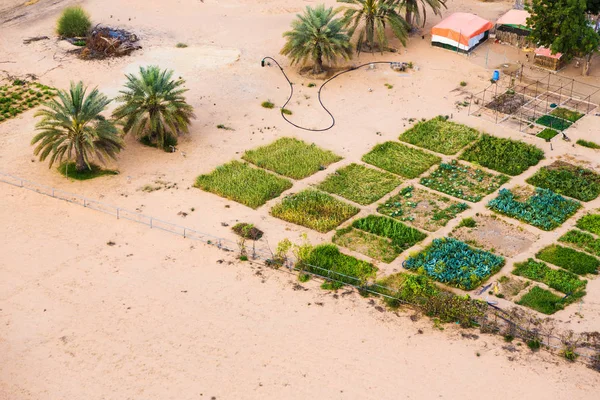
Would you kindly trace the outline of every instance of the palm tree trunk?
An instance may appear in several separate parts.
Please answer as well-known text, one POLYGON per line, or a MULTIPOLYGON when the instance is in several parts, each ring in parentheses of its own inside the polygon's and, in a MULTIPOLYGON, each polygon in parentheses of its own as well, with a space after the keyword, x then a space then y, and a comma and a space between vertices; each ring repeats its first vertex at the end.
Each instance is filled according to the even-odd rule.
POLYGON ((592 56, 593 56, 593 52, 592 52, 587 55, 586 55, 584 63, 583 68, 582 74, 585 76, 588 76, 590 71, 592 56))
POLYGON ((405 19, 408 24, 412 27, 412 13, 411 11, 407 9, 405 15, 405 19))
POLYGON ((319 51, 315 59, 315 62, 313 68, 313 74, 319 74, 323 72, 323 66, 322 55, 320 51, 319 51))
POLYGON ((76 157, 76 169, 78 172, 82 172, 88 169, 88 167, 86 163, 82 152, 80 151, 78 151, 76 157))

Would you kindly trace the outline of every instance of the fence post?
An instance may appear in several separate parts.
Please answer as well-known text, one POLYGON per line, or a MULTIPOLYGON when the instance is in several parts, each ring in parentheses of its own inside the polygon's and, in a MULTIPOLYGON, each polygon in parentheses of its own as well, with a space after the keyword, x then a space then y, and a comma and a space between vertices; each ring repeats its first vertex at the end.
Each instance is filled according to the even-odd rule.
POLYGON ((55 190, 56 189, 52 188, 52 197, 55 197, 55 190))
POLYGON ((20 187, 23 187, 23 181, 21 178, 20 183, 20 187))
POLYGON ((184 227, 183 233, 183 237, 186 238, 186 228, 184 227))
POLYGON ((86 200, 84 197, 83 202, 83 206, 86 207, 87 207, 86 200))
POLYGON ((150 225, 149 225, 151 229, 153 226, 153 220, 154 219, 150 218, 150 225))
POLYGON ((117 219, 120 219, 120 213, 119 215, 120 210, 121 209, 117 208, 117 219))

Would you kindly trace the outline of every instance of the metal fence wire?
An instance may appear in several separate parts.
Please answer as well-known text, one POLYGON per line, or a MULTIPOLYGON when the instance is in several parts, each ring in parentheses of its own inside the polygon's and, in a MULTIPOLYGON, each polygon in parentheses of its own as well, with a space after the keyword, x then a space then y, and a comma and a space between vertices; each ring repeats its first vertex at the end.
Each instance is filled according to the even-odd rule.
MULTIPOLYGON (((111 205, 79 195, 37 183, 5 173, 0 172, 0 182, 8 184, 108 214, 120 219, 124 219, 145 225, 153 229, 157 229, 211 245, 225 251, 240 251, 240 245, 233 241, 207 233, 161 220, 150 216, 111 205)), ((389 299, 397 303, 423 311, 421 305, 417 303, 411 303, 394 295, 397 291, 385 286, 372 282, 365 281, 333 270, 309 264, 300 265, 292 258, 285 261, 283 266, 292 271, 296 271, 345 286, 349 286, 364 294, 377 296, 389 299)), ((489 304, 485 313, 481 318, 471 322, 478 327, 492 326, 491 333, 509 332, 513 337, 527 341, 535 337, 543 337, 545 346, 550 349, 563 349, 566 341, 555 335, 542 335, 539 331, 523 328, 512 320, 510 315, 500 308, 489 304)), ((273 265, 274 255, 268 247, 256 247, 257 242, 253 242, 250 246, 246 246, 246 254, 254 260, 261 261, 266 265, 273 265)), ((594 347, 576 344, 575 351, 582 359, 589 362, 599 355, 598 344, 594 347)))

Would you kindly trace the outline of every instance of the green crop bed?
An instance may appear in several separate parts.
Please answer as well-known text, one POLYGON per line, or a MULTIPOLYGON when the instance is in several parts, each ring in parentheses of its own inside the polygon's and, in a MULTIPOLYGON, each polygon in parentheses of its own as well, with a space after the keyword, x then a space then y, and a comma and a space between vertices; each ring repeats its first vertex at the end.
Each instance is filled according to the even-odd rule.
POLYGON ((562 161, 556 161, 550 165, 542 168, 534 175, 527 180, 528 184, 552 190, 556 193, 568 196, 583 201, 590 201, 596 199, 600 194, 600 175, 591 170, 582 168, 562 161))
POLYGON ((536 135, 536 136, 540 138, 548 141, 555 137, 558 133, 559 132, 555 130, 550 128, 546 128, 536 135))
POLYGON ((479 141, 469 148, 462 154, 461 159, 472 162, 493 170, 513 176, 519 175, 525 171, 530 167, 538 164, 540 160, 544 159, 544 152, 537 147, 523 142, 509 139, 501 138, 484 134, 479 141))
POLYGON ((46 86, 36 82, 28 82, 19 80, 15 80, 12 84, 0 86, 0 122, 10 119, 49 100, 57 94, 56 89, 46 86))
POLYGON ((559 241, 570 244, 570 245, 593 255, 600 257, 600 239, 596 239, 593 235, 575 229, 568 232, 559 238, 559 241))
POLYGON ((549 291, 538 286, 535 286, 527 293, 516 303, 525 306, 535 310, 544 314, 550 315, 564 308, 565 304, 562 300, 562 298, 549 291))
POLYGON ((407 223, 418 228, 433 232, 444 226, 458 214, 470 207, 465 203, 460 203, 449 198, 429 191, 411 186, 403 188, 397 195, 391 197, 377 207, 377 211, 382 214, 407 223))
POLYGON ((398 254, 390 239, 382 237, 357 229, 350 227, 337 230, 331 241, 340 246, 344 247, 385 263, 391 263, 398 255, 398 254))
POLYGON ((547 231, 554 229, 561 225, 579 209, 581 205, 576 201, 568 199, 547 189, 539 188, 535 188, 535 194, 523 200, 520 195, 516 195, 511 190, 505 189, 501 189, 498 196, 488 203, 488 207, 494 211, 520 220, 547 231))
POLYGON ((573 124, 570 122, 561 118, 556 117, 552 115, 544 115, 536 120, 538 124, 546 126, 559 131, 562 131, 568 128, 573 124))
POLYGON ((452 160, 451 163, 443 163, 432 173, 428 176, 421 179, 420 183, 423 185, 458 198, 473 202, 478 202, 485 196, 493 192, 510 179, 505 175, 489 173, 479 168, 474 168, 464 164, 452 160))
POLYGON ((338 226, 343 222, 355 215, 360 211, 358 208, 339 200, 328 194, 315 190, 309 189, 293 195, 287 196, 278 204, 273 207, 271 211, 272 215, 283 220, 325 233, 338 226))
POLYGON ((402 141, 408 143, 447 155, 451 155, 455 154, 464 147, 479 137, 479 131, 464 125, 448 121, 445 117, 439 116, 430 120, 418 122, 410 129, 404 132, 399 138, 402 141))
POLYGON ((197 178, 194 186, 201 189, 235 201, 255 209, 264 204, 269 200, 279 196, 284 191, 292 187, 292 183, 288 180, 274 175, 260 169, 254 168, 245 163, 237 161, 234 161, 218 167, 212 172, 206 175, 202 175, 197 178))
POLYGON ((335 194, 362 205, 370 204, 378 200, 401 184, 401 180, 395 175, 357 164, 350 164, 349 166, 342 168, 331 174, 322 183, 317 186, 318 189, 335 194))
POLYGON ((417 254, 408 258, 404 264, 405 268, 427 275, 440 282, 466 290, 471 290, 475 288, 501 269, 505 262, 504 258, 483 250, 475 249, 463 242, 452 238, 433 239, 432 244, 417 254))
POLYGON ((570 248, 557 245, 551 245, 546 247, 536 254, 537 258, 563 268, 579 275, 592 274, 598 274, 598 267, 600 266, 600 262, 597 258, 570 248))
POLYGON ((300 262, 298 266, 306 271, 312 272, 321 276, 329 277, 336 280, 356 285, 365 282, 370 278, 374 278, 378 269, 371 264, 365 261, 359 260, 354 257, 341 253, 335 245, 329 244, 324 244, 312 248, 307 257, 300 262))
POLYGON ((553 115, 560 118, 567 120, 571 122, 575 122, 584 116, 584 114, 576 111, 570 110, 566 108, 560 107, 554 109, 551 113, 553 115))
POLYGON ((402 252, 415 244, 425 239, 427 235, 413 228, 409 227, 398 221, 382 216, 370 215, 366 217, 356 220, 352 224, 352 228, 356 229, 384 238, 389 239, 393 250, 398 254, 402 252))
POLYGON ((386 143, 376 145, 371 151, 363 156, 362 161, 393 173, 410 179, 415 178, 425 172, 432 166, 441 162, 441 158, 434 155, 418 149, 412 148, 396 142, 384 142, 386 143))
POLYGON ((577 221, 576 226, 580 229, 593 233, 600 236, 600 214, 587 214, 581 218, 577 221))
POLYGON ((527 261, 515 264, 515 267, 512 273, 516 275, 520 276, 543 283, 554 289, 566 294, 582 291, 586 287, 587 281, 581 279, 574 273, 560 269, 556 270, 549 267, 543 262, 536 261, 530 257, 527 261))
POLYGON ((242 158, 247 161, 260 167, 294 179, 302 179, 311 175, 331 164, 342 159, 330 151, 322 149, 313 144, 308 144, 300 140, 293 138, 281 138, 269 145, 246 151, 242 158))

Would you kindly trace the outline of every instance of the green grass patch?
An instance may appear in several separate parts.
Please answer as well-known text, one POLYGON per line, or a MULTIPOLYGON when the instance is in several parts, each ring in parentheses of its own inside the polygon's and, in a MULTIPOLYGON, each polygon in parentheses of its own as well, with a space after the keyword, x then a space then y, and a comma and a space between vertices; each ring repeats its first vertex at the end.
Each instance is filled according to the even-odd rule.
POLYGON ((76 171, 76 162, 66 162, 59 165, 58 170, 63 176, 77 180, 87 180, 95 178, 102 176, 111 175, 118 175, 119 171, 104 169, 94 164, 89 165, 92 168, 82 171, 76 171))
POLYGON ((479 168, 474 168, 467 165, 459 163, 454 159, 449 163, 443 163, 433 172, 428 176, 421 179, 420 184, 461 199, 473 202, 478 202, 485 196, 493 192, 510 179, 505 175, 493 174, 485 171, 479 168))
POLYGON ((177 43, 175 47, 178 48, 186 48, 189 46, 185 43, 180 42, 178 43, 177 43))
POLYGON ((291 110, 284 108, 283 109, 282 107, 281 112, 286 115, 291 115, 293 114, 291 110))
POLYGON ((432 166, 441 162, 441 158, 421 150, 409 147, 396 142, 384 142, 386 143, 376 145, 371 151, 362 157, 362 161, 393 173, 410 179, 415 178, 427 170, 432 166))
POLYGON ((270 144, 253 150, 246 151, 242 158, 247 161, 260 167, 294 179, 301 179, 309 176, 323 169, 327 166, 342 159, 332 152, 318 147, 314 144, 309 144, 303 141, 293 138, 282 138, 270 144))
POLYGON ((592 235, 588 233, 577 230, 571 230, 558 239, 560 242, 567 243, 579 249, 596 256, 600 256, 600 239, 597 239, 592 235))
POLYGON ((542 168, 534 175, 527 180, 528 183, 535 186, 549 189, 559 194, 564 195, 583 201, 590 201, 596 199, 600 194, 600 175, 591 170, 582 168, 562 161, 556 161, 550 165, 542 168))
POLYGON ((600 266, 600 262, 597 258, 570 248, 557 245, 551 245, 546 247, 536 254, 537 258, 563 268, 574 273, 579 275, 592 274, 598 274, 598 267, 600 266))
POLYGON ((504 258, 483 250, 475 249, 463 242, 452 238, 434 239, 430 245, 416 255, 411 255, 404 264, 405 268, 430 277, 440 282, 466 290, 471 290, 475 288, 501 269, 505 262, 504 258))
POLYGON ((40 101, 37 99, 44 96, 42 92, 47 92, 45 99, 48 100, 57 94, 54 90, 46 86, 37 83, 24 81, 18 81, 18 84, 11 84, 0 86, 0 122, 14 117, 27 110, 39 105, 40 101))
POLYGON ((336 199, 330 195, 319 191, 309 189, 293 195, 287 196, 278 204, 272 208, 271 213, 274 217, 324 233, 338 226, 343 222, 355 215, 360 211, 358 208, 336 199))
POLYGON ((562 298, 549 291, 538 286, 535 286, 518 301, 516 303, 520 305, 528 307, 544 314, 550 315, 558 311, 563 309, 565 304, 562 300, 562 298))
POLYGON ((265 101, 261 103, 261 105, 263 108, 272 109, 275 107, 275 104, 269 101, 265 101))
POLYGON ((398 221, 386 217, 374 215, 370 215, 352 222, 352 227, 378 236, 390 239, 395 251, 399 254, 415 244, 425 239, 427 235, 413 228, 409 227, 398 221))
POLYGON ((377 269, 372 264, 340 252, 336 245, 328 244, 324 244, 312 248, 307 256, 299 263, 298 267, 305 271, 347 283, 354 284, 364 283, 369 279, 375 277, 377 269))
POLYGON ((572 122, 557 117, 552 115, 544 115, 537 119, 535 123, 546 126, 559 131, 562 131, 568 128, 572 125, 572 122))
POLYGON ((353 163, 346 167, 339 169, 334 173, 329 175, 317 188, 324 191, 338 195, 347 199, 363 205, 370 204, 378 200, 401 184, 401 180, 397 176, 353 163))
POLYGON ((558 133, 559 132, 555 130, 550 128, 546 128, 536 135, 536 136, 540 138, 548 141, 555 137, 558 133))
POLYGON ((600 236, 600 214, 587 214, 581 218, 577 221, 576 226, 580 229, 593 233, 600 236))
POLYGON ((555 229, 575 213, 581 206, 579 202, 566 198, 547 189, 541 188, 536 188, 534 194, 524 199, 521 194, 516 194, 507 189, 501 189, 498 196, 488 203, 488 207, 494 211, 522 221, 547 231, 555 229))
POLYGON ((538 164, 540 160, 544 159, 544 152, 537 147, 520 141, 496 137, 490 135, 484 134, 479 141, 469 148, 462 154, 461 159, 472 162, 493 170, 513 176, 519 175, 525 171, 530 167, 538 164))
POLYGON ((574 293, 583 290, 586 286, 587 282, 586 280, 582 280, 575 274, 571 272, 563 270, 556 270, 549 267, 543 262, 536 261, 530 257, 527 261, 515 264, 515 267, 512 273, 535 281, 541 282, 556 290, 566 294, 574 293))
POLYGON ((551 113, 553 115, 560 118, 567 120, 571 122, 575 122, 584 116, 585 114, 565 108, 561 107, 559 107, 554 109, 551 113))
POLYGON ((399 256, 390 239, 381 237, 352 227, 349 227, 337 230, 331 241, 340 246, 344 247, 385 263, 390 263, 399 256))
POLYGON ((218 167, 212 172, 206 175, 202 175, 197 178, 194 186, 201 189, 240 203, 255 209, 266 203, 269 200, 279 196, 284 191, 292 187, 292 183, 288 180, 274 175, 267 172, 250 166, 244 163, 237 161, 234 161, 218 167))
POLYGON ((407 223, 418 228, 433 232, 444 226, 458 214, 469 208, 467 204, 454 201, 447 197, 436 194, 429 191, 411 186, 402 189, 398 194, 391 197, 377 207, 377 211, 382 214, 407 223))
POLYGON ((576 143, 581 146, 593 149, 600 149, 600 145, 596 143, 593 142, 580 139, 576 141, 576 143))
POLYGON ((471 143, 479 137, 479 132, 476 130, 467 126, 448 121, 445 117, 440 116, 424 122, 419 122, 411 128, 398 137, 402 141, 437 152, 448 155, 456 154, 459 150, 471 143))

